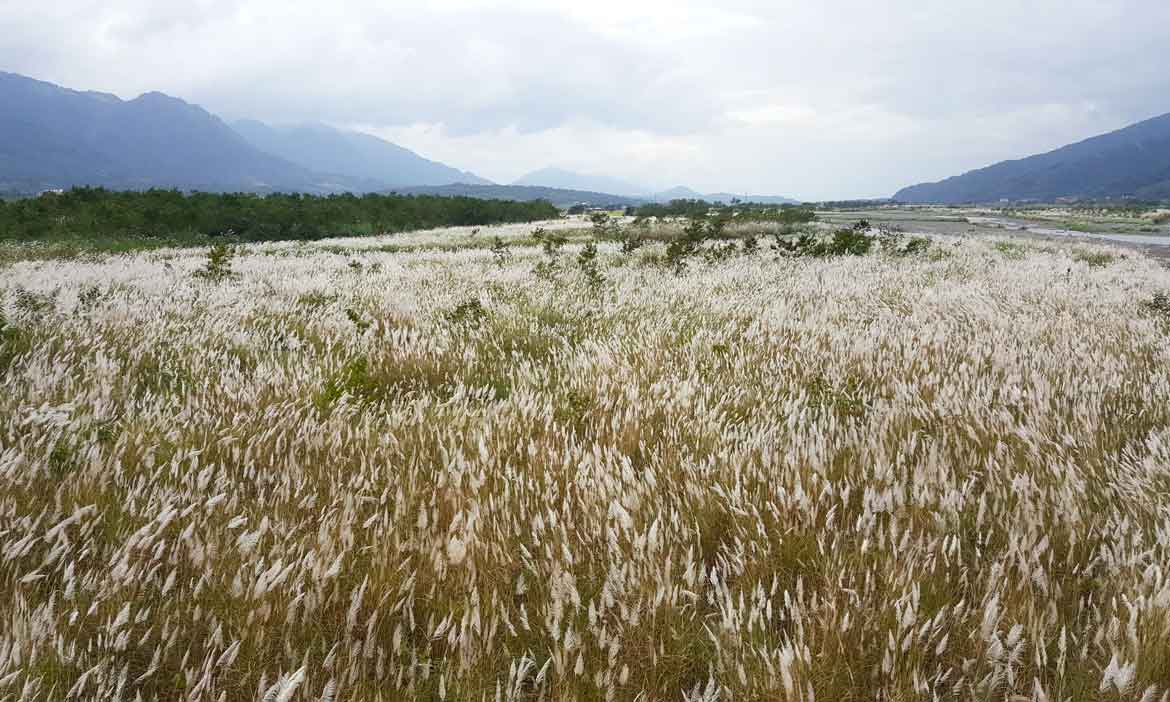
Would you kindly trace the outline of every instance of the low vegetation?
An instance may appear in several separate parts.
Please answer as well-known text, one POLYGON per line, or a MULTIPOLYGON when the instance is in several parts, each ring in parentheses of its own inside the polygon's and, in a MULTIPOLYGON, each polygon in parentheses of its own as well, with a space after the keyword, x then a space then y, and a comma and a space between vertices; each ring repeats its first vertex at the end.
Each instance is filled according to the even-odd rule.
POLYGON ((764 227, 702 217, 672 223, 560 222, 372 237, 149 252, 91 260, 13 261, 0 281, 0 699, 309 700, 1159 700, 1170 694, 1170 271, 1109 248, 910 235, 861 222, 841 229, 772 221, 764 227))

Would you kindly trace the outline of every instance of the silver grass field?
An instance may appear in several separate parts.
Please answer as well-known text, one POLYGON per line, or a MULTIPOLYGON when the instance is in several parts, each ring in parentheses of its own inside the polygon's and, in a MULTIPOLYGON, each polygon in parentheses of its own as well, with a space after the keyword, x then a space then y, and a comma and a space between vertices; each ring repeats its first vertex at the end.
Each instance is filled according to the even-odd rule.
POLYGON ((206 250, 171 250, 120 256, 10 262, 0 272, 0 700, 802 700, 1170 700, 1170 300, 1170 272, 1142 255, 1104 247, 939 237, 916 254, 786 258, 768 248, 692 260, 679 272, 661 264, 662 242, 624 253, 616 242, 600 241, 591 275, 579 261, 589 229, 563 229, 571 241, 554 257, 532 242, 529 225, 242 248, 220 275, 206 275, 206 250))

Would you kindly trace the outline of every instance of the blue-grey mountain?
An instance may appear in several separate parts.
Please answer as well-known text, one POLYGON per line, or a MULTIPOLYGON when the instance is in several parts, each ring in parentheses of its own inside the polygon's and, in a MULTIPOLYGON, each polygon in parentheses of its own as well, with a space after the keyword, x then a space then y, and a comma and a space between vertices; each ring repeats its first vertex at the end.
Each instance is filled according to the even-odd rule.
POLYGON ((254 120, 243 120, 232 124, 236 131, 257 148, 319 173, 333 174, 366 179, 379 183, 382 187, 443 185, 459 183, 487 185, 489 181, 478 176, 423 157, 407 149, 369 134, 335 129, 326 125, 272 126, 254 120))
POLYGON ((109 94, 75 91, 10 73, 0 74, 0 189, 23 190, 80 185, 99 185, 121 188, 176 187, 224 190, 308 189, 313 186, 314 176, 304 168, 256 149, 218 118, 199 107, 153 91, 127 102, 109 94))
POLYGON ((0 192, 28 192, 79 185, 95 185, 119 189, 168 188, 217 191, 377 192, 393 186, 488 181, 422 157, 376 137, 315 126, 276 130, 252 121, 239 125, 245 136, 203 108, 154 91, 128 101, 109 94, 73 90, 15 74, 0 72, 0 192))
POLYGON ((544 168, 526 175, 516 180, 511 184, 519 186, 530 186, 613 194, 633 198, 646 197, 651 190, 610 176, 581 174, 557 168, 544 168))
POLYGON ((713 203, 720 202, 727 204, 734 200, 773 205, 800 204, 800 201, 788 197, 776 196, 744 195, 724 192, 710 193, 700 193, 690 188, 683 186, 677 186, 670 189, 656 193, 650 198, 654 201, 663 203, 683 199, 702 200, 713 203))
POLYGON ((955 204, 1012 201, 1053 201, 1061 199, 1091 199, 1132 198, 1152 200, 1170 199, 1170 113, 1107 134, 1095 137, 1043 154, 1000 163, 935 183, 920 184, 900 190, 893 198, 898 202, 955 204))
POLYGON ((558 207, 565 208, 580 205, 591 207, 621 208, 643 204, 645 200, 606 193, 536 186, 455 184, 442 186, 418 186, 393 189, 393 192, 406 195, 432 195, 453 197, 457 196, 496 200, 510 200, 522 202, 544 200, 558 207))
POLYGON ((514 181, 512 185, 542 187, 596 193, 607 193, 639 201, 664 203, 679 199, 690 199, 729 203, 733 199, 764 204, 800 204, 795 200, 785 197, 740 195, 724 192, 704 194, 684 186, 679 186, 660 192, 608 176, 581 174, 557 168, 544 168, 526 175, 514 181))

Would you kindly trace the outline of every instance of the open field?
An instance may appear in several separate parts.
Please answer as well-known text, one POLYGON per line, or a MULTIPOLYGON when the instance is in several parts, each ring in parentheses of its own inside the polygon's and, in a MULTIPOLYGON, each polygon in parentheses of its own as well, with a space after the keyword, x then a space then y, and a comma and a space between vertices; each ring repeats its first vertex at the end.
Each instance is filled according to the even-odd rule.
POLYGON ((827 210, 819 213, 821 220, 831 223, 847 223, 863 217, 873 222, 900 226, 915 231, 925 229, 947 233, 993 230, 1035 230, 1075 234, 1122 236, 1170 236, 1170 214, 1166 210, 1150 209, 1132 211, 1050 206, 1025 208, 900 206, 857 210, 827 210))
POLYGON ((1170 211, 1163 209, 1127 210, 1098 210, 1053 206, 1013 209, 969 207, 898 206, 867 209, 827 210, 818 212, 818 221, 825 227, 847 226, 862 217, 876 226, 899 228, 909 233, 917 233, 998 237, 1007 236, 1041 242, 1050 241, 1111 242, 1160 260, 1170 260, 1170 211))
POLYGON ((558 222, 536 237, 529 224, 242 247, 237 254, 185 248, 40 261, 13 251, 0 275, 0 699, 317 700, 1168 700, 1170 686, 1170 271, 1133 251, 1079 243, 948 236, 874 243, 866 255, 796 255, 764 241, 706 241, 681 255, 669 232, 646 231, 647 242, 594 241, 582 222, 558 222))

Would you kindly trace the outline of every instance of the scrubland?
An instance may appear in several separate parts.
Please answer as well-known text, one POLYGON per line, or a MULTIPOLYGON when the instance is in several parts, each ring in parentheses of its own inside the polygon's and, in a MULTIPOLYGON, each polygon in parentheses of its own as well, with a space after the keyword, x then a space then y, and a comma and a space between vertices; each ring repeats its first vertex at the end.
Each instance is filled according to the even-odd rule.
POLYGON ((859 247, 856 232, 829 243, 668 236, 510 226, 219 250, 180 250, 10 263, 0 274, 0 699, 317 700, 1168 700, 1170 689, 1170 272, 1142 257, 1103 247, 1033 245, 1000 239, 886 239, 859 247))

